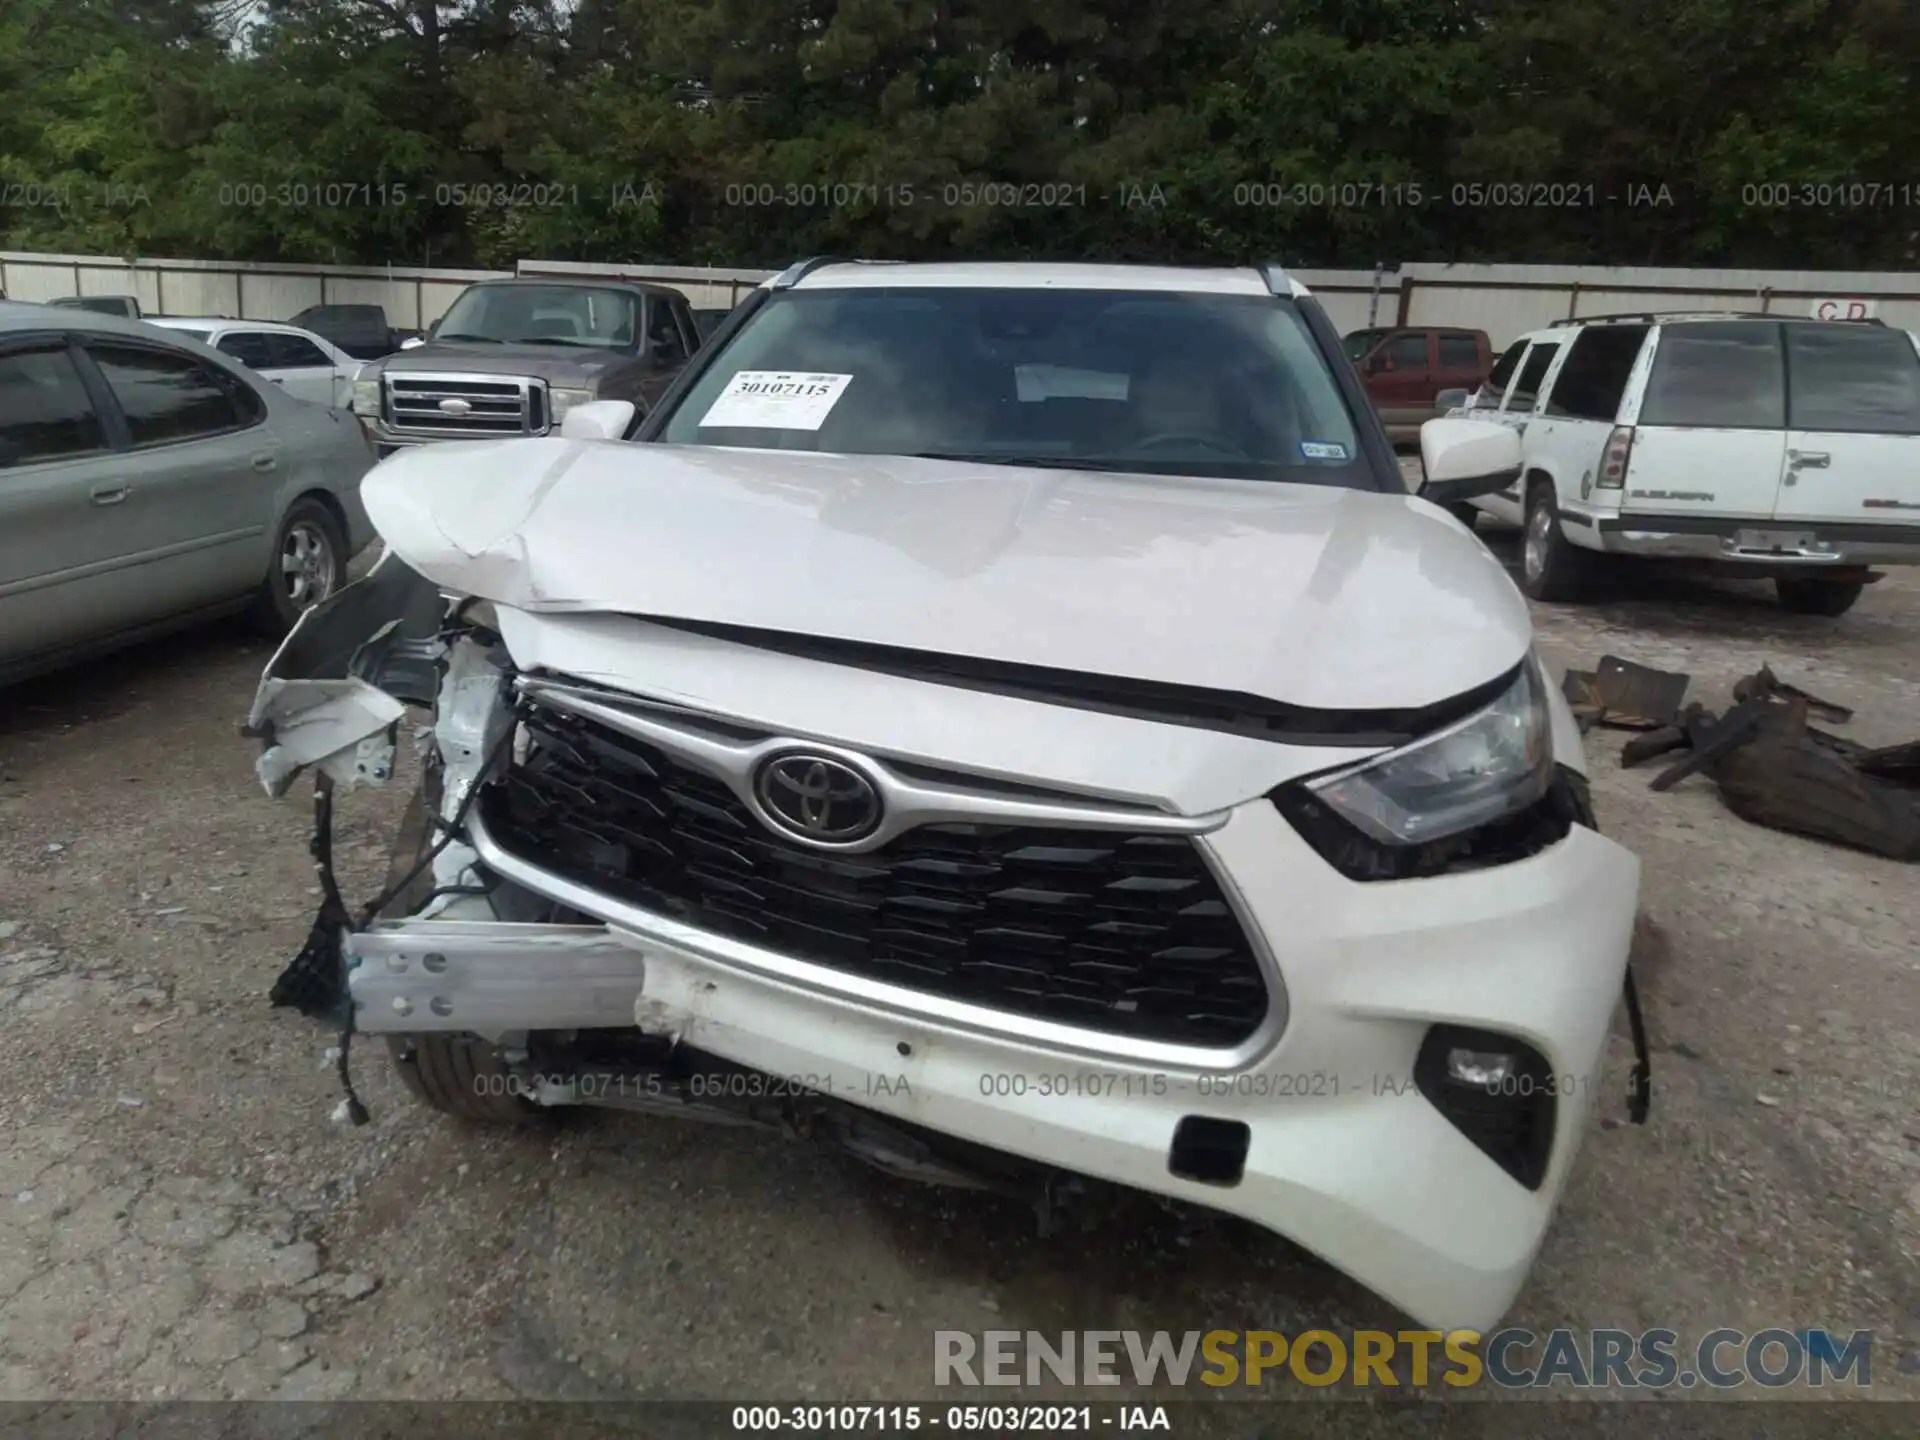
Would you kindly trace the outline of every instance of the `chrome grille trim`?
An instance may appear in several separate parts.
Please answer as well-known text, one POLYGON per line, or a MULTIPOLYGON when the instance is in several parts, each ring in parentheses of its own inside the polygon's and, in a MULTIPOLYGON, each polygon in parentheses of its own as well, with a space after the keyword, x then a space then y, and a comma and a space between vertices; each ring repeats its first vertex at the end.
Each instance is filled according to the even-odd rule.
POLYGON ((788 956, 778 951, 709 932, 582 884, 523 859, 502 847, 476 812, 466 820, 467 836, 486 868, 507 881, 566 906, 644 942, 651 940, 688 957, 833 999, 872 1014, 896 1016, 928 1027, 1038 1047, 1065 1057, 1083 1057, 1194 1074, 1237 1071, 1254 1063, 1270 1049, 1286 1027, 1290 1011, 1274 958, 1257 928, 1249 924, 1237 891, 1203 838, 1196 840, 1256 947, 1269 988, 1268 1018, 1255 1035, 1230 1048, 1178 1044, 1122 1036, 1003 1011, 893 985, 788 956))
POLYGON ((1043 825, 1195 837, 1220 829, 1230 817, 1226 810, 1192 817, 1096 799, 1012 793, 1004 786, 981 785, 979 789, 906 775, 877 756, 802 736, 774 734, 752 740, 724 735, 700 725, 696 711, 674 712, 636 699, 630 706, 610 695, 563 682, 523 675, 515 688, 528 698, 609 727, 657 747, 676 760, 723 782, 777 834, 780 827, 766 819, 753 786, 753 774, 766 755, 798 747, 853 763, 872 778, 881 795, 886 819, 872 835, 832 849, 853 855, 877 850, 908 830, 925 824, 958 823, 1043 825))
POLYGON ((551 427, 551 407, 547 381, 532 377, 455 372, 383 373, 382 378, 382 418, 395 435, 445 439, 512 438, 547 434, 551 427), (452 415, 440 410, 442 400, 460 401, 469 407, 466 414, 452 415))

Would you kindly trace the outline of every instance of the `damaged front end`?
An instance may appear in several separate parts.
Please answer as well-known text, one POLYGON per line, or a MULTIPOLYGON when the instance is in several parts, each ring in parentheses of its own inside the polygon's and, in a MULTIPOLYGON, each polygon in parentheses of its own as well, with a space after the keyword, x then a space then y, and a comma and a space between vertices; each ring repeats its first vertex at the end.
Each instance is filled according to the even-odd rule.
POLYGON ((771 1128, 796 1137, 824 1140, 891 1174, 924 1182, 997 1191, 1033 1203, 1045 1230, 1061 1201, 1088 1188, 1080 1178, 970 1144, 768 1076, 685 1043, 668 1006, 640 1003, 648 972, 641 938, 488 871, 467 835, 467 813, 527 745, 520 675, 494 626, 492 603, 447 594, 389 551, 368 575, 307 612, 265 669, 244 732, 262 744, 256 771, 269 796, 284 797, 303 770, 314 772, 313 855, 322 901, 305 944, 273 985, 270 998, 339 1032, 336 1060, 346 1097, 335 1117, 361 1123, 368 1117, 351 1084, 348 1057, 356 1033, 385 1036, 407 1087, 434 1107, 472 1119, 512 1121, 555 1107, 591 1106, 771 1128), (355 908, 343 896, 332 855, 336 796, 361 786, 385 787, 405 768, 399 746, 410 712, 419 768, 380 893, 355 908))
POLYGON ((268 664, 244 732, 263 744, 256 770, 268 794, 282 797, 302 770, 316 775, 312 851, 324 899, 306 945, 276 983, 271 1000, 350 1033, 462 1032, 500 1041, 527 1029, 630 1025, 642 971, 639 952, 596 922, 556 923, 559 906, 483 875, 462 824, 482 785, 506 760, 517 721, 512 662, 489 622, 490 606, 449 596, 389 553, 369 575, 308 612, 268 664), (334 796, 361 785, 385 786, 397 772, 401 726, 411 708, 430 712, 430 722, 415 727, 421 778, 404 818, 383 891, 356 910, 341 895, 332 855, 334 796))

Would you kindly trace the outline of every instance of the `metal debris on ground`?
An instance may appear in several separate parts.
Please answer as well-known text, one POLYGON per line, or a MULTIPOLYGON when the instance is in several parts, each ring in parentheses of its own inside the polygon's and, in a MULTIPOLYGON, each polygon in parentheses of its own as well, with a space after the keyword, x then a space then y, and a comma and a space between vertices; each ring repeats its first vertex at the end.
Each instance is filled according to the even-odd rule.
POLYGON ((1736 683, 1733 692, 1736 701, 1777 696, 1784 699, 1803 699, 1807 701, 1809 712, 1821 719, 1834 723, 1846 723, 1853 718, 1854 712, 1851 708, 1821 699, 1798 687, 1780 681, 1769 666, 1763 665, 1760 670, 1736 683))
POLYGON ((1649 788, 1663 793, 1698 772, 1711 776, 1730 810, 1753 823, 1863 849, 1900 860, 1920 863, 1920 740, 1874 749, 1809 724, 1811 717, 1844 724, 1855 712, 1782 680, 1766 665, 1733 686, 1734 706, 1717 716, 1696 702, 1679 709, 1689 677, 1637 666, 1608 655, 1594 673, 1569 671, 1563 689, 1584 730, 1598 724, 1644 731, 1622 747, 1624 769, 1685 750, 1687 754, 1654 777, 1649 788))
POLYGON ((1609 655, 1602 658, 1594 672, 1568 670, 1563 683, 1563 691, 1583 732, 1595 726, 1655 731, 1672 726, 1679 717, 1680 707, 1691 678, 1685 674, 1661 671, 1609 655))

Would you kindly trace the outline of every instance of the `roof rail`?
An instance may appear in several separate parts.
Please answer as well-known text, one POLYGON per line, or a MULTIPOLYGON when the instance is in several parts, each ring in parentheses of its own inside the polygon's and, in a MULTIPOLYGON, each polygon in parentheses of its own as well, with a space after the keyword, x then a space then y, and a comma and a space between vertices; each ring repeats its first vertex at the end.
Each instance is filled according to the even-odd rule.
POLYGON ((776 290, 790 289, 808 274, 824 266, 843 262, 843 257, 827 255, 817 255, 791 265, 774 278, 771 287, 776 290))
POLYGON ((1261 267, 1261 273, 1269 293, 1276 296, 1287 297, 1292 293, 1291 280, 1284 267, 1278 261, 1270 261, 1261 267))
MULTIPOLYGON (((1765 319, 1779 322, 1814 321, 1820 317, 1798 316, 1776 312, 1725 310, 1678 310, 1663 312, 1640 312, 1577 316, 1551 321, 1550 329, 1577 325, 1636 322, 1647 323, 1682 320, 1741 319, 1765 319)), ((1886 322, 1876 317, 1833 317, 1820 323, 1851 323, 1884 326, 1886 322)))
POLYGON ((833 264, 885 265, 905 263, 895 260, 859 259, 849 257, 829 255, 818 255, 796 263, 781 272, 770 282, 773 290, 783 290, 792 288, 813 271, 833 264))
POLYGON ((1551 328, 1594 323, 1618 323, 1637 322, 1648 323, 1679 318, 1762 318, 1779 319, 1787 317, 1751 311, 1683 309, 1665 312, 1626 312, 1568 317, 1551 322, 1551 328))

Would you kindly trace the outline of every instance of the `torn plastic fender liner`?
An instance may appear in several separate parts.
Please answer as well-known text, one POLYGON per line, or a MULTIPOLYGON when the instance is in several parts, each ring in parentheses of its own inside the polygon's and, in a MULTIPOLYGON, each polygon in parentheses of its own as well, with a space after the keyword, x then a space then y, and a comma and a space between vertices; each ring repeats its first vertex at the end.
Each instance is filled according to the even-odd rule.
POLYGON ((256 770, 269 796, 282 797, 300 771, 315 765, 343 789, 362 783, 381 784, 392 774, 393 728, 408 704, 431 705, 436 699, 438 658, 445 652, 439 635, 449 604, 438 588, 389 552, 362 578, 305 612, 266 666, 243 732, 264 742, 256 770))
POLYGON ((360 680, 264 680, 256 699, 251 723, 268 744, 256 763, 256 772, 270 797, 284 796, 294 778, 307 767, 317 765, 343 791, 363 782, 379 785, 391 775, 394 749, 391 730, 407 708, 393 697, 360 680))

